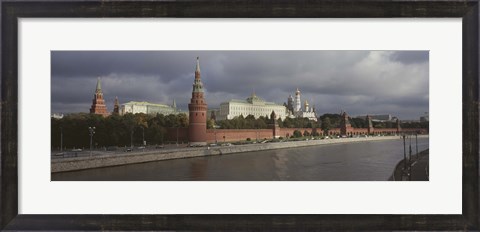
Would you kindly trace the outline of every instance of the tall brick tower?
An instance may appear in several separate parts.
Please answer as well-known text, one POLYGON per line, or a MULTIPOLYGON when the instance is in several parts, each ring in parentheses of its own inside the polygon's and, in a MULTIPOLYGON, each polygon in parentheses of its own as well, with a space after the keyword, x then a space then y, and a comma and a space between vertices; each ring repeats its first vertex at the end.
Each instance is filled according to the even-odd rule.
POLYGON ((280 136, 280 128, 278 124, 276 113, 273 110, 270 116, 270 121, 269 125, 273 131, 273 138, 279 138, 280 136))
POLYGON ((207 106, 206 102, 204 98, 204 90, 203 85, 201 81, 200 67, 199 62, 199 57, 197 57, 197 60, 195 73, 195 77, 193 85, 192 96, 191 101, 188 106, 189 110, 189 127, 188 132, 189 141, 190 145, 206 145, 206 130, 207 106))
POLYGON ((113 115, 114 114, 118 115, 119 113, 119 105, 118 98, 116 95, 114 103, 113 115))
POLYGON ((349 121, 349 118, 347 113, 345 112, 343 112, 342 116, 341 114, 340 130, 341 135, 347 135, 352 131, 352 127, 349 121))
POLYGON ((366 118, 368 129, 368 134, 373 134, 374 132, 373 124, 372 121, 372 117, 369 115, 367 115, 366 118))
POLYGON ((107 113, 107 108, 105 104, 101 87, 100 77, 98 77, 97 82, 96 89, 93 100, 92 101, 92 105, 90 109, 90 113, 97 114, 101 115, 105 117, 109 115, 108 111, 107 113))
POLYGON ((396 124, 397 133, 400 133, 402 129, 401 128, 400 121, 397 117, 396 124))

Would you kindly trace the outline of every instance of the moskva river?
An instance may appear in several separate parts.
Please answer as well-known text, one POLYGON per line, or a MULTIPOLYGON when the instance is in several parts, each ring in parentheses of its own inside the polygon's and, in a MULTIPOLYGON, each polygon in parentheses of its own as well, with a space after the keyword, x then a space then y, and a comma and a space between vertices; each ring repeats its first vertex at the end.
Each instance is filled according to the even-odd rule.
MULTIPOLYGON (((403 139, 323 145, 309 147, 253 152, 226 155, 170 160, 146 163, 86 170, 52 174, 52 180, 105 181, 210 181, 273 181, 277 180, 296 181, 386 181, 391 175, 396 165, 403 157, 403 139)), ((428 149, 429 143, 427 138, 418 138, 418 152, 428 149)), ((412 138, 412 154, 415 154, 415 139, 412 138)), ((409 141, 407 139, 407 158, 409 141)))

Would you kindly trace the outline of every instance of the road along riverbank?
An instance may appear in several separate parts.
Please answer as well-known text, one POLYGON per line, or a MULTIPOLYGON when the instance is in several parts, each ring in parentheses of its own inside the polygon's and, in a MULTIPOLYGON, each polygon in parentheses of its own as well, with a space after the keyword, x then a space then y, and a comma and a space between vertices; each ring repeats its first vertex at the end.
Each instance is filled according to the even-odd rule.
POLYGON ((412 153, 411 160, 409 160, 409 156, 407 153, 407 158, 400 161, 396 166, 389 180, 394 181, 429 181, 429 171, 428 173, 429 165, 429 149, 426 150, 422 151, 417 155, 412 153))
MULTIPOLYGON (((187 158, 207 156, 232 154, 239 153, 257 151, 299 147, 323 145, 347 143, 358 142, 375 141, 401 139, 401 136, 379 136, 377 137, 345 138, 302 141, 281 142, 271 143, 260 143, 254 144, 217 147, 185 148, 166 150, 149 151, 141 152, 117 154, 112 154, 89 157, 80 157, 53 159, 51 163, 51 172, 53 173, 105 167, 141 163, 165 160, 187 158)), ((421 135, 422 138, 428 137, 428 135, 421 135)))

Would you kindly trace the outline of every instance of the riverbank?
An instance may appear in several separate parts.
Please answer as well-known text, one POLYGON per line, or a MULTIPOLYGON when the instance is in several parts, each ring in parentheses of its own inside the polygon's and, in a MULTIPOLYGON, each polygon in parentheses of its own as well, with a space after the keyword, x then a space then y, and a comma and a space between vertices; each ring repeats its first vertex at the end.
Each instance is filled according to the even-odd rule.
MULTIPOLYGON (((377 136, 379 137, 346 138, 317 140, 269 143, 262 143, 243 145, 221 147, 199 148, 185 148, 169 150, 162 150, 131 153, 113 154, 89 157, 79 157, 69 158, 53 159, 51 165, 51 173, 106 167, 149 162, 173 159, 187 158, 207 156, 233 154, 246 152, 268 150, 300 147, 311 146, 346 143, 375 141, 400 139, 400 136, 377 136)), ((422 135, 418 138, 428 137, 428 135, 422 135)))
POLYGON ((429 181, 429 175, 428 171, 429 165, 429 149, 428 149, 421 152, 417 155, 413 154, 409 162, 407 153, 407 160, 402 159, 396 166, 391 177, 390 176, 389 180, 394 181, 429 181))

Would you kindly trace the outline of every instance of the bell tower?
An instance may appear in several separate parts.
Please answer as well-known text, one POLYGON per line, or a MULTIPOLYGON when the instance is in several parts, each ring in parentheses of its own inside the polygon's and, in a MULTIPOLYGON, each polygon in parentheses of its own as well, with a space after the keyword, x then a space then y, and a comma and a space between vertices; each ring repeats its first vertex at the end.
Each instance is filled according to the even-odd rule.
POLYGON ((191 100, 188 105, 189 111, 189 127, 188 131, 189 143, 191 145, 206 145, 206 132, 207 106, 206 102, 204 98, 204 92, 203 83, 201 82, 201 78, 199 61, 199 57, 197 57, 196 67, 191 100))

